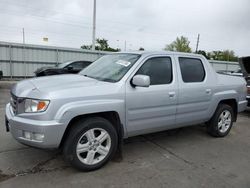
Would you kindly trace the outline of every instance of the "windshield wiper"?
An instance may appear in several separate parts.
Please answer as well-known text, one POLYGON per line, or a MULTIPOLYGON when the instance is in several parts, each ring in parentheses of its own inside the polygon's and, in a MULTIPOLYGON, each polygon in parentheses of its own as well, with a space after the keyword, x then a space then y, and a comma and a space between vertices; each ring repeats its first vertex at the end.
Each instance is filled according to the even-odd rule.
POLYGON ((98 80, 98 78, 96 77, 90 76, 85 74, 84 76, 83 74, 83 76, 94 79, 98 80))
POLYGON ((99 80, 101 81, 110 82, 114 83, 115 81, 115 80, 108 78, 100 78, 99 80))
POLYGON ((83 74, 83 76, 94 79, 101 81, 109 82, 113 82, 114 84, 115 80, 109 78, 105 78, 90 76, 85 74, 84 76, 83 74))

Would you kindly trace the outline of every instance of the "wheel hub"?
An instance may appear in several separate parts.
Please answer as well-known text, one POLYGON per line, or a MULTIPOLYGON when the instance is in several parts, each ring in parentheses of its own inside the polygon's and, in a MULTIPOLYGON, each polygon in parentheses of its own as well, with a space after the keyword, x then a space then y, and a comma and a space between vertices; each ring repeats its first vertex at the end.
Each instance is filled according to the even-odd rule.
POLYGON ((91 150, 95 150, 93 151, 97 150, 100 144, 97 140, 95 140, 89 143, 89 151, 91 150))
POLYGON ((99 128, 93 128, 84 133, 82 136, 79 140, 76 148, 77 156, 80 161, 85 164, 92 165, 97 163, 103 160, 108 154, 111 147, 111 138, 108 133, 108 132, 103 129, 99 128))
POLYGON ((218 128, 221 133, 225 133, 229 128, 231 124, 231 115, 230 111, 226 110, 224 110, 219 117, 218 124, 218 128))

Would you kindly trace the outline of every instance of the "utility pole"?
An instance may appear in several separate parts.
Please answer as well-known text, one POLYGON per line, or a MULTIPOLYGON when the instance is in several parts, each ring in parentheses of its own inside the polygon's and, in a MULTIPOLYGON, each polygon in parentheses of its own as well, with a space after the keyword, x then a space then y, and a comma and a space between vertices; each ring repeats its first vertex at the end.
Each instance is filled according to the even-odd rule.
POLYGON ((92 49, 94 52, 95 48, 95 42, 96 38, 95 40, 96 30, 96 0, 94 0, 93 13, 93 23, 92 38, 92 49))
POLYGON ((23 49, 22 54, 23 58, 24 70, 25 75, 24 75, 26 79, 27 74, 26 69, 25 55, 25 31, 23 27, 22 31, 23 37, 23 49))
POLYGON ((115 40, 117 41, 117 49, 119 49, 119 40, 115 40))
POLYGON ((125 39, 124 47, 124 51, 126 51, 126 41, 125 39))
POLYGON ((23 27, 22 31, 23 35, 23 46, 25 43, 25 32, 23 27))
POLYGON ((197 54, 199 45, 200 39, 200 34, 198 34, 196 47, 196 51, 195 51, 197 54))

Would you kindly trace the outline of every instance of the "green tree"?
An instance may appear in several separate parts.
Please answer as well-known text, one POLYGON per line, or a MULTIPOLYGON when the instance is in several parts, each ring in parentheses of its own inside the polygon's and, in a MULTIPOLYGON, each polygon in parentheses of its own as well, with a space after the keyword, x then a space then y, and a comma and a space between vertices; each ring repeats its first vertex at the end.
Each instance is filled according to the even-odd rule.
POLYGON ((82 49, 91 50, 92 45, 82 45, 81 47, 82 49))
POLYGON ((108 42, 109 41, 103 38, 102 39, 98 38, 97 37, 96 42, 97 43, 96 50, 106 51, 104 50, 107 50, 109 47, 108 42))
POLYGON ((218 51, 207 52, 203 50, 200 50, 196 53, 201 54, 207 58, 207 59, 223 61, 231 61, 235 62, 238 61, 238 56, 236 56, 234 51, 232 50, 225 50, 221 51, 217 50, 218 51))
POLYGON ((209 58, 210 59, 224 61, 238 61, 238 57, 236 56, 234 51, 232 50, 225 50, 223 51, 213 51, 209 53, 207 53, 207 54, 209 58))
POLYGON ((223 60, 228 61, 238 61, 238 57, 236 55, 235 57, 235 52, 232 50, 225 50, 222 52, 222 56, 223 60))
MULTIPOLYGON (((103 38, 102 39, 98 38, 97 37, 96 42, 95 50, 104 51, 109 51, 116 52, 121 50, 117 48, 116 49, 109 46, 108 42, 109 41, 103 38)), ((90 50, 92 49, 92 45, 82 45, 81 48, 84 49, 90 50)))
POLYGON ((210 53, 211 59, 216 60, 223 60, 222 55, 222 51, 213 51, 210 53))
POLYGON ((201 54, 202 55, 208 59, 209 59, 209 57, 206 51, 202 50, 197 51, 197 54, 201 54))
POLYGON ((172 44, 166 45, 166 46, 164 50, 172 51, 185 52, 191 53, 192 51, 189 45, 190 43, 190 41, 188 40, 189 39, 183 36, 179 37, 181 38, 177 37, 176 40, 171 43, 172 44))

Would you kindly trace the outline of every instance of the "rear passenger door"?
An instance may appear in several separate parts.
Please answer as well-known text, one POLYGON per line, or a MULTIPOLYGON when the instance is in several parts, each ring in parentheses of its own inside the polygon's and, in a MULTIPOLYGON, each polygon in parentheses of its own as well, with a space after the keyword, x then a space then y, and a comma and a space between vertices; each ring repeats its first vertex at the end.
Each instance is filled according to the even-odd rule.
POLYGON ((130 136, 163 130, 175 125, 176 108, 177 98, 177 81, 175 75, 175 67, 171 57, 151 57, 145 60, 135 72, 131 76, 127 81, 126 86, 126 115, 127 131, 129 136, 130 136), (131 84, 131 80, 135 74, 148 75, 151 83, 149 87, 133 87, 131 84))
POLYGON ((177 126, 190 125, 203 122, 208 118, 208 112, 212 96, 212 80, 207 78, 209 77, 206 67, 206 63, 204 63, 203 59, 199 57, 195 58, 187 56, 176 56, 177 66, 179 85, 179 92, 177 110, 176 122, 177 126))

